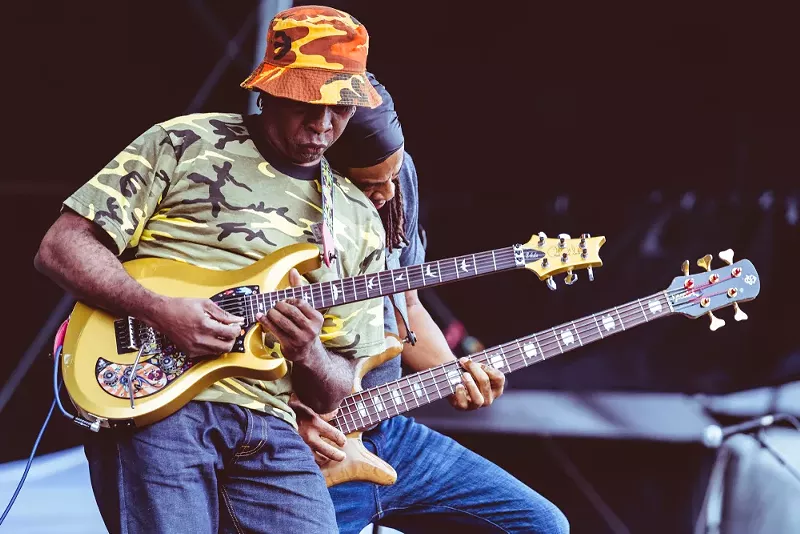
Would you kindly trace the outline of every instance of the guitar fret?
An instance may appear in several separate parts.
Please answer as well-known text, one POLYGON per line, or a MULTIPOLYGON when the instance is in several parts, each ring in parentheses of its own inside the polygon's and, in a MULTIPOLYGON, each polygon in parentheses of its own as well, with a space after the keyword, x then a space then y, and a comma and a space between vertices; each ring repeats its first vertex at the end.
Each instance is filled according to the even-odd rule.
POLYGON ((379 387, 376 391, 376 395, 373 396, 373 403, 376 409, 376 416, 378 421, 382 421, 381 412, 385 412, 386 408, 379 387))
POLYGON ((424 269, 423 268, 423 264, 420 264, 419 267, 420 274, 422 279, 422 282, 423 286, 426 286, 424 269))
POLYGON ((410 276, 408 270, 408 266, 407 266, 404 268, 405 272, 407 285, 407 289, 410 290, 411 288, 411 281, 410 276))
POLYGON ((550 329, 551 330, 556 341, 559 349, 562 354, 563 354, 563 349, 560 341, 554 327, 550 329))
POLYGON ((425 386, 425 384, 424 379, 420 376, 419 382, 422 390, 426 398, 428 403, 430 403, 430 398, 427 391, 427 386, 425 386))
POLYGON ((440 261, 436 261, 438 276, 438 277, 441 284, 442 280, 441 266, 439 262, 440 261))
POLYGON ((534 335, 530 337, 532 337, 539 351, 539 355, 540 353, 542 357, 542 361, 546 359, 546 355, 542 350, 538 340, 538 335, 534 335))
POLYGON ((429 369, 430 374, 433 379, 434 385, 436 388, 437 393, 436 398, 439 399, 443 397, 439 388, 437 379, 433 373, 433 369, 429 369))
POLYGON ((602 340, 603 336, 602 331, 598 322, 597 321, 596 314, 593 314, 592 317, 594 319, 595 325, 602 340))
POLYGON ((459 273, 458 260, 457 258, 453 258, 455 271, 456 279, 460 278, 459 273))
POLYGON ((637 299, 637 302, 644 317, 645 321, 646 322, 650 320, 648 319, 645 311, 641 303, 641 299, 637 299))
POLYGON ((621 328, 622 326, 623 331, 625 330, 625 326, 623 321, 619 312, 619 307, 615 307, 614 309, 616 312, 620 322, 621 328))
POLYGON ((674 309, 672 304, 670 300, 666 290, 665 290, 662 292, 667 303, 669 307, 671 312, 674 312, 674 309))
POLYGON ((492 260, 495 272, 496 270, 497 272, 497 267, 496 258, 494 250, 493 249, 491 253, 492 255, 492 260))
POLYGON ((358 298, 357 294, 356 279, 358 277, 352 277, 351 280, 352 280, 353 290, 353 296, 354 296, 353 300, 357 300, 358 298))
POLYGON ((575 321, 572 322, 573 329, 577 338, 579 342, 580 346, 583 346, 583 343, 580 336, 578 327, 577 326, 575 321))

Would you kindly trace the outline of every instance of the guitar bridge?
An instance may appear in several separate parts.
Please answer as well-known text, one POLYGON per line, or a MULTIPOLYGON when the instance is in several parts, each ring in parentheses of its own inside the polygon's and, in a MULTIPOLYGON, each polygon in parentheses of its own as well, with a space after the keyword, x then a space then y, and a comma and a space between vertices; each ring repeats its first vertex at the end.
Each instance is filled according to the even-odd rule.
POLYGON ((137 321, 131 317, 125 317, 114 322, 115 335, 118 354, 122 354, 134 351, 138 351, 139 346, 136 334, 138 329, 137 321))
POLYGON ((142 322, 132 317, 127 317, 115 321, 114 326, 118 354, 123 354, 142 350, 144 355, 152 354, 160 350, 165 340, 163 336, 142 322))

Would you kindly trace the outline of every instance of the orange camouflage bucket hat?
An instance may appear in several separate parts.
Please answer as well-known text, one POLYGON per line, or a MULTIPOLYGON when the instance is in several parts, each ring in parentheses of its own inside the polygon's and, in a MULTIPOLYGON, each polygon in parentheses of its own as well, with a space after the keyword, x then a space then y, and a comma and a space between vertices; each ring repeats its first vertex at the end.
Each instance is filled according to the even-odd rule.
POLYGON ((303 102, 325 105, 354 105, 372 108, 379 106, 382 100, 366 76, 366 64, 368 52, 369 38, 366 28, 350 15, 342 11, 323 6, 301 6, 282 11, 273 18, 267 33, 267 47, 264 60, 241 85, 245 89, 263 91, 271 95, 303 102))

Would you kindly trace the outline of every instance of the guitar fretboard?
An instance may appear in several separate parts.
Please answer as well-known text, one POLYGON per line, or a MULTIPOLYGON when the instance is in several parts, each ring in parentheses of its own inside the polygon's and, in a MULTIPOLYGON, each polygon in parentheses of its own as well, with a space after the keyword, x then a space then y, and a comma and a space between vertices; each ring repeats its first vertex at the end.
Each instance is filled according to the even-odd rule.
MULTIPOLYGON (((644 323, 674 313, 666 293, 660 292, 648 297, 542 331, 471 355, 473 361, 490 365, 506 373, 515 371, 644 323)), ((346 434, 372 427, 384 420, 453 394, 465 371, 458 362, 453 361, 379 386, 355 393, 345 398, 331 423, 346 434)))
POLYGON ((405 291, 443 284, 525 266, 526 262, 533 261, 527 256, 540 253, 517 246, 509 247, 406 267, 381 272, 318 283, 260 294, 249 295, 225 301, 221 306, 226 310, 244 317, 248 323, 253 323, 257 313, 265 313, 278 302, 290 298, 302 298, 318 309, 360 301, 405 291))

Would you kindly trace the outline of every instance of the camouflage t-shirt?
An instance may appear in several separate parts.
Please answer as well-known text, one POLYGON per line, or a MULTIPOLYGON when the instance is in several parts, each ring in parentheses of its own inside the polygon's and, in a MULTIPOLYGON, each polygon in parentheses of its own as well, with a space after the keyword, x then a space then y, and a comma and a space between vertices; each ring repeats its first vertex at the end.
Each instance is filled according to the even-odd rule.
MULTIPOLYGON (((183 116, 153 126, 122 151, 107 166, 66 200, 64 205, 100 225, 114 241, 119 255, 133 247, 136 257, 168 258, 210 269, 229 270, 245 267, 282 247, 299 242, 314 242, 311 226, 321 220, 321 192, 319 178, 308 180, 289 177, 270 164, 256 147, 241 115, 213 113, 183 116)), ((384 231, 379 216, 369 200, 348 179, 334 176, 334 235, 343 277, 380 271, 383 266, 384 231)), ((325 318, 321 338, 327 349, 351 357, 364 357, 383 351, 383 331, 382 298, 324 309, 325 318)), ((196 400, 228 402, 273 414, 295 425, 294 414, 286 404, 291 392, 291 374, 274 382, 237 378, 221 380, 196 396, 196 400)), ((340 278, 334 269, 324 266, 305 275, 310 283, 340 278)), ((271 339, 269 344, 278 354, 281 348, 271 339)))

